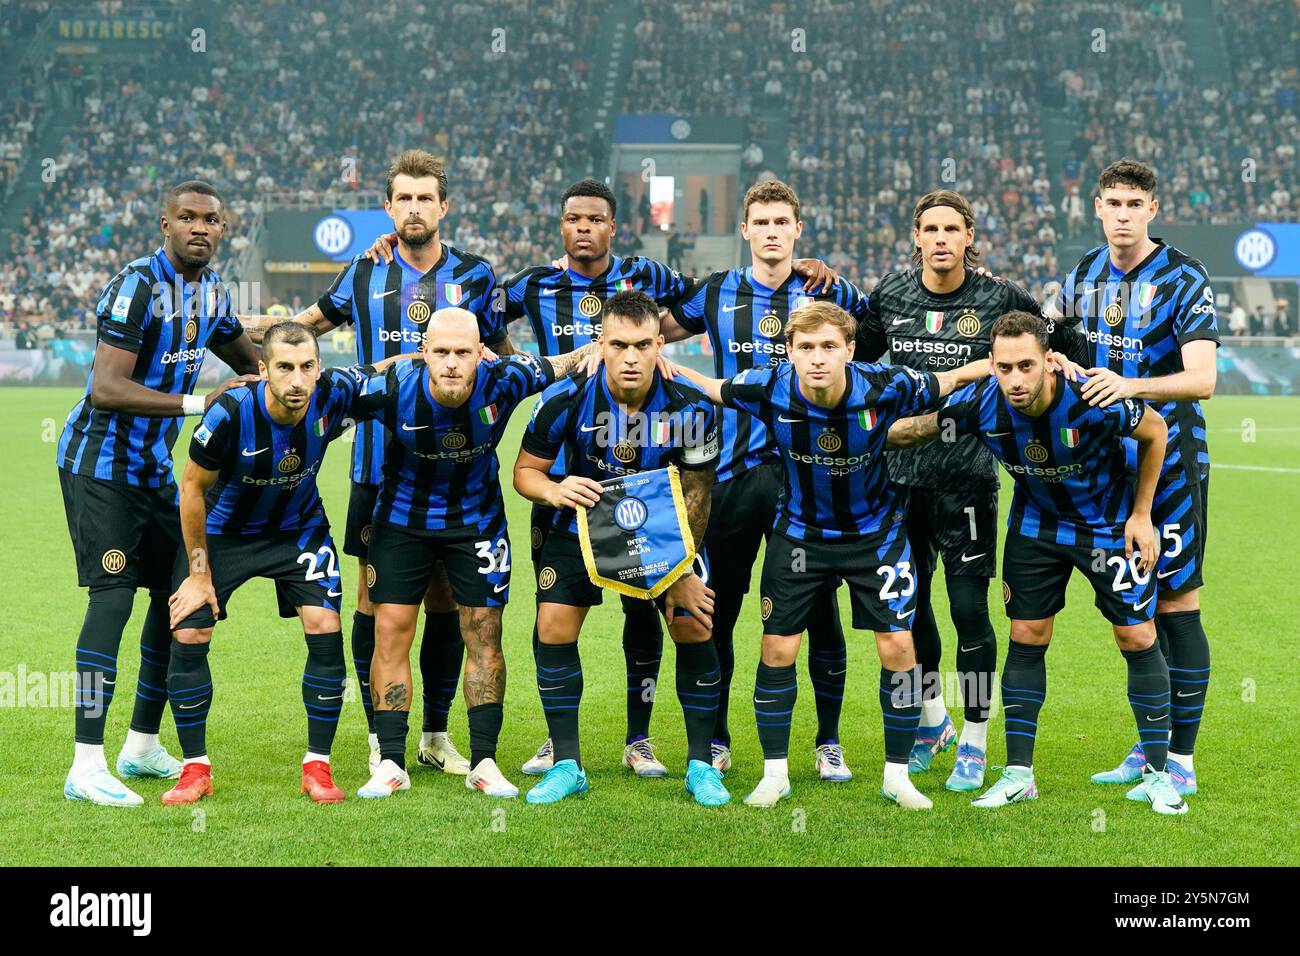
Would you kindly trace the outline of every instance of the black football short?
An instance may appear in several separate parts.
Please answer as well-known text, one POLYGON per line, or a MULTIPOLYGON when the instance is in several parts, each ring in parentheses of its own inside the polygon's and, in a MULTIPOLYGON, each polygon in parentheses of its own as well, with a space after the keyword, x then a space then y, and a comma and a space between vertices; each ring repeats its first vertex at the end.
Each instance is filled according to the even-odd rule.
POLYGON ((444 564, 455 600, 462 607, 502 607, 507 603, 510 580, 511 560, 509 537, 504 523, 494 533, 482 534, 472 528, 441 532, 415 532, 399 526, 376 521, 371 535, 366 573, 366 582, 371 602, 422 605, 436 562, 444 564))
MULTIPOLYGON (((546 535, 537 568, 536 599, 538 603, 553 603, 578 607, 590 607, 602 604, 605 589, 593 583, 588 574, 578 538, 562 531, 556 531, 546 535)), ((692 569, 709 587, 709 566, 702 554, 697 554, 692 569)), ((619 594, 626 611, 643 600, 619 594)), ((664 594, 653 600, 656 607, 663 613, 665 605, 664 594)))
POLYGON ((764 634, 791 635, 805 631, 817 598, 839 579, 849 586, 853 628, 877 631, 911 630, 916 602, 916 580, 904 524, 900 520, 869 536, 846 542, 814 542, 794 540, 777 531, 769 537, 762 572, 760 605, 764 634))
POLYGON ((548 506, 534 503, 531 510, 530 527, 530 555, 535 569, 539 562, 544 544, 552 529, 558 509, 548 506))
POLYGON ((1153 618, 1156 602, 1156 583, 1153 575, 1137 576, 1135 562, 1125 558, 1124 549, 1093 549, 1055 544, 1010 531, 1004 549, 1002 579, 1007 616, 1014 620, 1039 620, 1052 617, 1065 607, 1067 586, 1072 571, 1077 569, 1088 579, 1094 590, 1096 606, 1110 623, 1117 625, 1138 625, 1153 618))
POLYGON ((946 576, 971 576, 991 578, 996 575, 998 520, 998 490, 978 487, 960 491, 937 490, 913 486, 898 486, 906 491, 906 517, 909 539, 915 564, 923 574, 933 575, 937 557, 942 556, 946 576))
POLYGON ((713 486, 710 508, 710 518, 703 544, 713 578, 711 586, 719 594, 745 595, 749 591, 753 568, 760 546, 773 528, 777 501, 783 488, 783 471, 780 461, 771 459, 713 486))
POLYGON ((1208 529, 1208 474, 1202 478, 1188 480, 1175 469, 1169 469, 1162 476, 1154 497, 1152 520, 1161 552, 1156 569, 1157 585, 1161 593, 1199 588, 1204 585, 1204 568, 1206 541, 1208 529))
POLYGON ((177 553, 184 548, 179 521, 177 488, 173 483, 157 488, 142 487, 75 474, 58 469, 68 528, 74 548, 79 587, 95 588, 121 586, 169 591, 177 553))
POLYGON ((380 486, 352 482, 351 487, 345 528, 344 553, 358 558, 364 561, 368 559, 368 551, 373 529, 373 515, 380 486))
MULTIPOLYGON (((303 606, 321 607, 340 612, 342 591, 337 552, 328 525, 298 531, 266 533, 254 535, 208 535, 208 560, 222 620, 226 619, 228 601, 235 591, 247 581, 257 577, 272 579, 275 584, 279 615, 286 618, 296 617, 296 608, 303 606)), ((191 613, 175 629, 212 627, 215 622, 210 609, 206 605, 191 613)), ((190 573, 190 558, 182 551, 175 558, 172 582, 174 592, 190 573)))

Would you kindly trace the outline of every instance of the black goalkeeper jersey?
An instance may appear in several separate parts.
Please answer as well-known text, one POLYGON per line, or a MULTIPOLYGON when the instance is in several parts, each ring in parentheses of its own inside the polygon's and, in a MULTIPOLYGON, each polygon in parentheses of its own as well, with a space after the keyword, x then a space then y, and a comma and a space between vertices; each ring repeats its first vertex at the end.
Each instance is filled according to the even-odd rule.
MULTIPOLYGON (((995 320, 1008 311, 1021 310, 1042 317, 1040 305, 1025 289, 1010 281, 984 276, 967 267, 964 283, 951 293, 932 293, 921 282, 922 267, 917 266, 907 271, 883 275, 868 298, 858 329, 854 359, 875 362, 888 352, 888 362, 934 373, 949 371, 989 356, 991 327, 995 320)), ((999 482, 995 457, 976 437, 963 435, 951 442, 939 441, 922 446, 886 451, 891 479, 896 483, 939 490, 996 489, 999 482)), ((1075 331, 1058 326, 1052 331, 1052 347, 1083 362, 1083 338, 1075 331)))

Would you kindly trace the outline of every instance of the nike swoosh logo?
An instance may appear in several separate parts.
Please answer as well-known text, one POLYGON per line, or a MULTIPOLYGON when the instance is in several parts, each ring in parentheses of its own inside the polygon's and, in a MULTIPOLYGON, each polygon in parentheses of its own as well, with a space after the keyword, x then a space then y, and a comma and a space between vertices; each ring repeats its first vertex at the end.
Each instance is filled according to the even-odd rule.
POLYGON ((962 562, 968 562, 976 560, 987 555, 987 552, 983 552, 972 556, 968 556, 962 553, 961 558, 962 562))
POLYGON ((896 612, 896 618, 899 620, 904 620, 910 616, 910 612, 896 612))
POLYGON ((269 449, 270 445, 261 449, 252 450, 246 449, 241 449, 242 455, 246 457, 253 457, 269 449))
POLYGON ((1020 707, 1022 705, 1016 704, 1011 704, 1009 705, 1004 705, 1004 710, 1008 710, 1020 707))
POLYGON ((1176 569, 1171 571, 1161 572, 1157 572, 1157 579, 1163 579, 1176 573, 1176 569))
POLYGON ((177 705, 179 709, 192 709, 202 705, 202 704, 207 702, 206 698, 205 700, 194 704, 188 705, 177 705))
POLYGON ((539 684, 539 691, 552 691, 558 689, 562 689, 564 685, 558 685, 551 687, 541 687, 539 684))
POLYGON ((581 432, 589 432, 598 431, 605 426, 598 425, 596 426, 580 426, 581 432))
POLYGON ((973 647, 960 646, 959 650, 963 652, 971 652, 975 650, 979 649, 979 644, 973 647))
POLYGON ((509 585, 506 584, 502 585, 494 585, 494 593, 499 593, 505 590, 509 585))
POLYGON ((658 659, 649 661, 643 661, 637 660, 634 662, 638 665, 645 666, 647 665, 661 663, 658 659))
POLYGON ((1023 787, 1014 793, 1007 795, 1006 800, 1010 802, 1025 792, 1025 788, 1023 787))
POLYGON ((987 438, 1004 437, 1011 434, 1011 432, 986 432, 985 434, 987 438))
POLYGON ((445 765, 445 761, 440 759, 433 755, 429 753, 428 759, 437 765, 441 770, 445 765))
POLYGON ((773 703, 778 702, 774 699, 770 700, 762 700, 755 698, 753 703, 760 704, 773 703))
POLYGON ((798 423, 804 420, 802 419, 794 419, 786 418, 782 416, 778 416, 778 421, 785 423, 798 423))
POLYGON ((1147 717, 1148 722, 1154 722, 1159 721, 1164 719, 1169 715, 1162 715, 1155 717, 1147 717))
POLYGON ((891 327, 910 322, 912 320, 909 318, 904 318, 902 319, 896 319, 891 322, 891 327))
POLYGON ((409 432, 430 427, 429 425, 425 425, 413 426, 406 423, 401 423, 401 430, 409 432))
POLYGON ((748 304, 739 304, 741 305, 729 306, 722 306, 722 311, 728 313, 743 309, 748 307, 748 304))
POLYGON ((545 296, 549 296, 557 294, 561 290, 557 288, 545 288, 541 290, 541 294, 545 296))
POLYGON ((122 793, 115 793, 99 786, 94 789, 101 794, 115 800, 123 800, 126 798, 126 794, 122 793))
POLYGON ((389 290, 382 293, 372 293, 372 299, 376 300, 387 296, 391 294, 401 290, 389 290))
POLYGON ((339 699, 343 699, 343 695, 341 693, 340 695, 332 696, 327 697, 318 695, 318 700, 323 701, 339 699))
POLYGON ((1176 696, 1179 698, 1184 698, 1198 696, 1201 692, 1191 692, 1189 693, 1177 692, 1176 696))
POLYGON ((341 591, 327 591, 327 596, 334 597, 341 597, 341 591))
POLYGON ((1149 598, 1140 604, 1133 605, 1133 611, 1140 611, 1146 606, 1152 602, 1153 598, 1149 598))
POLYGON ((697 686, 702 687, 714 686, 720 683, 720 678, 710 683, 701 682, 697 680, 696 683, 697 686))
POLYGON ((172 313, 172 314, 165 316, 164 321, 169 323, 173 318, 177 317, 181 313, 177 312, 172 313))
POLYGON ((107 685, 111 685, 115 684, 115 680, 102 679, 102 683, 107 685))
POLYGON ((846 673, 846 668, 836 671, 827 671, 827 676, 838 676, 846 673))

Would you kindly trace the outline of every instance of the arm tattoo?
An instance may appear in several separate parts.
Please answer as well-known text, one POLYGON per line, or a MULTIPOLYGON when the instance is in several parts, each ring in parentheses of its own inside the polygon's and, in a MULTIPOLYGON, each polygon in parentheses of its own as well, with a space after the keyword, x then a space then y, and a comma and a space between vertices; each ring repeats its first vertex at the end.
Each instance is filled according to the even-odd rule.
POLYGON ((596 351, 598 345, 593 342, 566 354, 549 359, 554 374, 557 379, 562 377, 587 358, 587 356, 596 351))
POLYGON ((697 548, 701 547, 709 517, 711 498, 711 489, 714 482, 714 474, 711 470, 705 471, 688 470, 682 471, 681 485, 691 533, 697 548))

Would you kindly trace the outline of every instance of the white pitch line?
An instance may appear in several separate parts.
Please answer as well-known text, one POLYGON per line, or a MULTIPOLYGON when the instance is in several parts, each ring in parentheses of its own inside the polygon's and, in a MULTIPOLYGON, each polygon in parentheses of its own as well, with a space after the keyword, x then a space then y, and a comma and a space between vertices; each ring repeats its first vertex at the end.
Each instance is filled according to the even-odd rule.
POLYGON ((1211 470, 1223 469, 1294 474, 1300 474, 1300 468, 1279 467, 1235 464, 1212 463, 1211 470))

